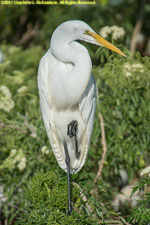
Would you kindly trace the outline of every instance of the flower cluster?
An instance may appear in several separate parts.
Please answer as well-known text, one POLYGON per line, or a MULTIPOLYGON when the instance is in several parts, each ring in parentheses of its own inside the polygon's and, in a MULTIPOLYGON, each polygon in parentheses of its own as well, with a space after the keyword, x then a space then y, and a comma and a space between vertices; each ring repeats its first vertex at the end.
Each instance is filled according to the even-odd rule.
POLYGON ((7 112, 11 112, 10 111, 14 106, 14 101, 13 101, 11 93, 7 86, 0 86, 0 109, 2 109, 7 112))
POLYGON ((145 72, 144 71, 143 65, 140 63, 128 64, 130 63, 125 63, 123 67, 123 71, 126 76, 128 77, 132 75, 132 73, 137 72, 137 71, 141 73, 145 72))
POLYGON ((50 152, 50 151, 47 146, 43 146, 41 149, 42 154, 45 155, 49 154, 50 152))
POLYGON ((24 77, 25 75, 22 71, 16 70, 14 71, 13 72, 13 82, 16 84, 20 85, 24 83, 24 77))
POLYGON ((122 27, 112 26, 106 26, 102 28, 101 27, 99 34, 104 38, 106 38, 110 35, 112 35, 112 37, 115 41, 116 40, 120 39, 124 37, 125 33, 124 29, 122 27))
POLYGON ((12 149, 9 156, 3 161, 2 165, 0 165, 0 169, 5 169, 5 168, 9 169, 13 169, 17 167, 20 171, 23 171, 25 169, 27 162, 27 160, 24 154, 22 149, 16 150, 17 149, 12 149))
POLYGON ((21 86, 17 91, 17 92, 19 95, 23 95, 27 93, 28 91, 28 87, 24 85, 25 86, 21 86))
POLYGON ((149 166, 145 168, 141 171, 140 175, 142 176, 147 175, 149 178, 150 176, 150 166, 149 166))

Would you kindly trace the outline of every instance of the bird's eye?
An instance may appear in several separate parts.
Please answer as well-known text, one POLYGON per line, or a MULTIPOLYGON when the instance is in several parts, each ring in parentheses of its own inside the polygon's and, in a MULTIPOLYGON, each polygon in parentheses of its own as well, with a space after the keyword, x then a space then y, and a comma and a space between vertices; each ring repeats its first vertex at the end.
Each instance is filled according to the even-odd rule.
POLYGON ((85 30, 84 34, 86 35, 90 35, 89 30, 85 30))

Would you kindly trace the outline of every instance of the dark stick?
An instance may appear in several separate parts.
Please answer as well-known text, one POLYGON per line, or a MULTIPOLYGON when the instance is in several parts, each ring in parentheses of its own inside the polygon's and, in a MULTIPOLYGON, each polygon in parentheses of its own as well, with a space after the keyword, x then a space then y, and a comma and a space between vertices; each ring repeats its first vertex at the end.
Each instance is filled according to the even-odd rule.
POLYGON ((67 132, 67 134, 70 138, 75 137, 75 144, 76 152, 75 152, 77 160, 79 158, 80 154, 78 150, 78 142, 77 138, 78 126, 78 121, 74 120, 70 123, 69 123, 67 127, 68 127, 67 132))
POLYGON ((75 134, 75 140, 76 154, 76 158, 78 159, 80 155, 78 150, 78 146, 77 135, 77 131, 75 134))
POLYGON ((64 147, 66 159, 65 159, 67 167, 67 177, 68 191, 68 213, 70 216, 72 212, 71 199, 71 193, 70 178, 70 159, 67 146, 66 141, 64 141, 64 147))

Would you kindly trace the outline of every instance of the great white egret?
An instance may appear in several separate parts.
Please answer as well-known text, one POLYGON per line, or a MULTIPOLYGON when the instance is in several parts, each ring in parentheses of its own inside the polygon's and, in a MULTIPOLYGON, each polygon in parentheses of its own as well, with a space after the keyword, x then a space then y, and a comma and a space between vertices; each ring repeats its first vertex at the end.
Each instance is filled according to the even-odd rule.
POLYGON ((38 78, 38 84, 40 100, 40 104, 44 123, 50 143, 56 158, 59 165, 67 174, 68 188, 68 212, 70 216, 72 210, 70 192, 70 175, 78 172, 84 165, 87 154, 93 127, 94 116, 96 105, 96 84, 92 72, 92 66, 91 59, 87 50, 84 46, 77 42, 76 40, 80 40, 101 46, 103 46, 121 55, 125 56, 123 52, 97 34, 95 32, 89 25, 84 22, 77 20, 65 22, 56 28, 51 37, 50 47, 46 53, 42 58, 39 65, 38 78))

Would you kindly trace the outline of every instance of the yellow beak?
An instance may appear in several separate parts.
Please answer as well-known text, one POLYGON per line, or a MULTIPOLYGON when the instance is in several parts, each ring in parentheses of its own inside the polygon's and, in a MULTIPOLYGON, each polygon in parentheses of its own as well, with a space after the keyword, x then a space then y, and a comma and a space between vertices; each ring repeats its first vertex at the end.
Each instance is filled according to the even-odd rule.
POLYGON ((103 38, 97 34, 92 32, 88 31, 88 35, 92 36, 96 41, 98 43, 111 50, 121 55, 126 57, 126 55, 119 49, 103 38))

